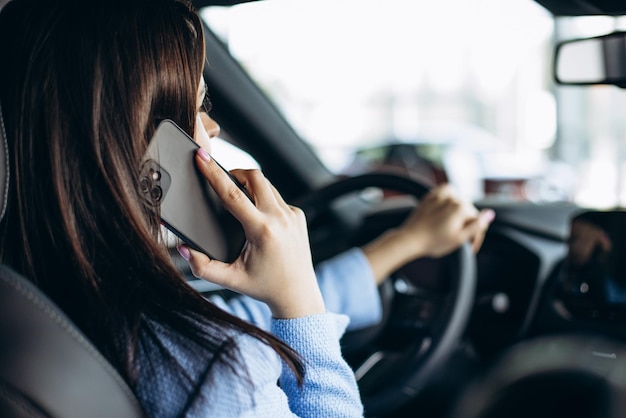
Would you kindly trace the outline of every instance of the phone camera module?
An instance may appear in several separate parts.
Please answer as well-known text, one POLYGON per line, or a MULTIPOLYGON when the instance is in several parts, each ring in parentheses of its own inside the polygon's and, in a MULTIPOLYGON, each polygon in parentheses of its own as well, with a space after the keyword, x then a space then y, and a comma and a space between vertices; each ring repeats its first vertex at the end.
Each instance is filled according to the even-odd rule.
POLYGON ((150 159, 144 162, 139 178, 139 189, 144 198, 146 203, 153 207, 158 207, 163 200, 168 190, 171 183, 171 176, 155 161, 150 159))

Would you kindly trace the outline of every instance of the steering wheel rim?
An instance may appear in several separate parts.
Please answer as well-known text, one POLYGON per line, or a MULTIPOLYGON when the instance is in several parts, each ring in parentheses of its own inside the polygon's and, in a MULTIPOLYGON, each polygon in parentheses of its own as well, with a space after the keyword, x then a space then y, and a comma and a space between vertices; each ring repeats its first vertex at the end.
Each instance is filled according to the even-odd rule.
MULTIPOLYGON (((432 343, 411 365, 394 383, 371 395, 362 396, 367 416, 385 415, 404 406, 417 396, 458 346, 467 325, 473 307, 476 284, 476 269, 475 256, 468 242, 453 253, 458 263, 458 273, 451 281, 450 293, 451 302, 441 314, 446 322, 442 332, 432 339, 432 343)), ((309 194, 299 205, 307 215, 307 219, 315 217, 320 208, 325 208, 337 198, 369 188, 373 187, 407 193, 420 200, 430 191, 428 187, 410 178, 391 173, 370 173, 339 180, 309 194)))

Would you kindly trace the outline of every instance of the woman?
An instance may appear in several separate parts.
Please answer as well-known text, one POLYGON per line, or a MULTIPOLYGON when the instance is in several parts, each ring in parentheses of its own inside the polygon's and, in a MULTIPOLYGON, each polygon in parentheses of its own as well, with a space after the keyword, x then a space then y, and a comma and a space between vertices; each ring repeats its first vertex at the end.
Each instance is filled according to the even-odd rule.
POLYGON ((256 206, 245 200, 203 150, 199 152, 196 164, 244 227, 249 243, 239 260, 227 266, 181 246, 181 253, 188 259, 196 275, 254 297, 260 312, 251 314, 251 304, 236 300, 229 303, 215 298, 211 304, 188 287, 161 244, 158 215, 143 207, 136 181, 142 156, 160 119, 171 119, 202 143, 215 131, 206 132, 198 120, 204 92, 201 76, 204 60, 202 30, 197 16, 185 2, 173 0, 92 1, 87 9, 81 2, 68 0, 14 0, 0 14, 0 39, 11 40, 0 46, 5 63, 0 68, 0 103, 4 111, 11 162, 10 204, 0 227, 3 243, 0 259, 30 278, 45 291, 76 323, 125 378, 150 416, 361 416, 362 410, 353 374, 341 357, 338 342, 348 319, 325 311, 340 311, 351 315, 354 327, 376 321, 376 285, 400 260, 379 255, 394 248, 390 243, 413 243, 427 255, 436 248, 447 251, 473 235, 477 243, 484 228, 475 209, 461 205, 447 191, 434 193, 400 231, 408 231, 413 224, 429 238, 420 240, 392 231, 361 251, 352 251, 319 268, 322 288, 339 281, 325 280, 324 270, 356 278, 345 283, 369 282, 369 299, 331 299, 326 307, 311 264, 303 213, 287 205, 259 171, 233 171, 254 197, 256 206), (432 228, 424 215, 428 210, 450 217, 432 228), (441 231, 446 232, 443 247, 431 247, 441 231), (364 275, 354 274, 357 266, 364 275))
POLYGON ((341 356, 338 340, 346 324, 346 317, 326 312, 312 266, 304 218, 300 210, 288 206, 258 170, 232 172, 255 198, 256 206, 229 188, 229 181, 204 151, 198 153, 197 165, 245 228, 248 244, 242 256, 231 265, 194 260, 198 275, 248 294, 267 304, 273 315, 270 334, 216 307, 189 288, 172 263, 161 241, 158 216, 142 205, 137 180, 141 158, 159 121, 168 117, 190 134, 196 133, 200 83, 204 61, 202 29, 196 13, 183 0, 126 0, 81 2, 68 0, 13 0, 0 13, 0 54, 5 58, 0 69, 0 98, 9 146, 11 187, 6 215, 0 226, 3 245, 0 249, 0 260, 31 279, 64 310, 115 367, 137 395, 148 416, 362 416, 362 408, 353 374, 341 356))

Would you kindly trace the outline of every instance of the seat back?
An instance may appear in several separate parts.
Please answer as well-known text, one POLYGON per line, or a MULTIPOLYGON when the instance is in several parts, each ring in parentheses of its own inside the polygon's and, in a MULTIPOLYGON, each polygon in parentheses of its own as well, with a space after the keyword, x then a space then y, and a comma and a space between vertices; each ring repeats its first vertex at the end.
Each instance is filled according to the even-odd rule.
POLYGON ((60 310, 30 282, 7 267, 0 265, 0 417, 62 417, 67 418, 130 417, 141 417, 142 413, 138 402, 128 386, 113 368, 60 310))

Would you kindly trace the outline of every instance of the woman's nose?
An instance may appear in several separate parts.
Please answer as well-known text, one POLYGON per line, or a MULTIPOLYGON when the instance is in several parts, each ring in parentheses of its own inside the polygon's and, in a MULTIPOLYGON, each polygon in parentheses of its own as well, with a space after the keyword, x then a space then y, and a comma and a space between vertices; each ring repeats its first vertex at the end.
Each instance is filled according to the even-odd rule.
POLYGON ((220 132, 220 127, 215 120, 213 120, 207 113, 203 112, 199 114, 202 122, 202 123, 210 139, 219 136, 220 132))

